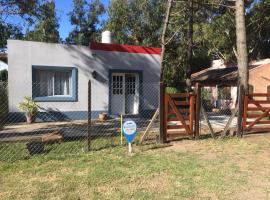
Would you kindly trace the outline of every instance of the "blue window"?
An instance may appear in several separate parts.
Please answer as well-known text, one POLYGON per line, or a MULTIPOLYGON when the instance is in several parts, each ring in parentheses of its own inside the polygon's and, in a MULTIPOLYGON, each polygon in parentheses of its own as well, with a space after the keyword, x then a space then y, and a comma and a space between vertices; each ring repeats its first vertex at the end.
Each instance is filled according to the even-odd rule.
POLYGON ((77 101, 77 69, 73 67, 63 67, 41 66, 33 66, 33 81, 32 94, 35 101, 72 101, 77 101))

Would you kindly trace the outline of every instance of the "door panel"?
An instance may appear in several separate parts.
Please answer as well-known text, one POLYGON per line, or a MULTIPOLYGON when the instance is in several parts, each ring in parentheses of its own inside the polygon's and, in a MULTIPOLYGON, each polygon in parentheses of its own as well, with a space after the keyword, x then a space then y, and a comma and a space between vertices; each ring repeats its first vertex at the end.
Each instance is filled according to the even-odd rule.
POLYGON ((111 114, 115 115, 124 114, 138 114, 139 110, 139 79, 138 74, 130 73, 113 73, 112 75, 111 96, 111 114))
POLYGON ((139 106, 139 90, 138 75, 136 74, 125 74, 125 114, 138 114, 139 106))
POLYGON ((111 93, 111 113, 114 114, 123 114, 125 113, 124 108, 125 110, 124 104, 125 106, 125 102, 124 79, 124 74, 112 74, 112 78, 111 93))

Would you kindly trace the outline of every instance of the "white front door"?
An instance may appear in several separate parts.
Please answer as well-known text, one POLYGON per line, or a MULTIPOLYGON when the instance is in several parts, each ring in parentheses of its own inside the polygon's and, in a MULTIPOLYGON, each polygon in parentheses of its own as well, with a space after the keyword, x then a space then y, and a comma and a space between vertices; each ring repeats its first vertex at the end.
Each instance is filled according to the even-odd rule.
POLYGON ((124 109, 125 109, 124 105, 125 101, 124 86, 124 74, 118 74, 114 73, 116 74, 112 74, 112 87, 111 94, 112 92, 111 107, 111 113, 114 114, 124 114, 124 109))
POLYGON ((136 74, 125 74, 125 114, 138 114, 139 106, 139 92, 138 75, 136 74))
POLYGON ((112 76, 112 84, 111 109, 111 113, 114 114, 138 114, 139 110, 139 79, 138 74, 132 73, 113 73, 112 76))

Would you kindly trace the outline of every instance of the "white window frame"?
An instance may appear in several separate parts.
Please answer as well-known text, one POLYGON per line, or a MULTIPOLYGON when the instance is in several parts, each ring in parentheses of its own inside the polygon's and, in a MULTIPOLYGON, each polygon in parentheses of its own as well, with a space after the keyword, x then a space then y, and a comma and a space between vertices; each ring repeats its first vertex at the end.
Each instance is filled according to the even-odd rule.
POLYGON ((42 71, 46 71, 51 72, 52 74, 52 80, 51 78, 52 84, 52 94, 54 95, 42 96, 37 96, 37 98, 42 97, 72 97, 72 72, 69 70, 53 70, 47 69, 49 70, 47 70, 46 69, 42 71), (64 73, 68 72, 69 74, 69 95, 55 95, 55 87, 54 89, 55 81, 55 72, 66 72, 64 73))
MULTIPOLYGON (((55 72, 57 71, 53 71, 53 79, 52 77, 53 84, 53 88, 52 86, 53 90, 53 96, 51 97, 71 97, 72 95, 71 96, 72 92, 72 82, 71 84, 72 80, 71 75, 71 71, 67 70, 68 71, 64 70, 60 72, 66 72, 64 73, 68 72, 69 74, 69 95, 55 95, 55 90, 54 92, 55 88, 54 87, 55 83, 55 79, 54 81, 55 77, 55 72)), ((47 96, 50 97, 52 96, 47 96)), ((59 72, 58 70, 57 72, 59 72)))

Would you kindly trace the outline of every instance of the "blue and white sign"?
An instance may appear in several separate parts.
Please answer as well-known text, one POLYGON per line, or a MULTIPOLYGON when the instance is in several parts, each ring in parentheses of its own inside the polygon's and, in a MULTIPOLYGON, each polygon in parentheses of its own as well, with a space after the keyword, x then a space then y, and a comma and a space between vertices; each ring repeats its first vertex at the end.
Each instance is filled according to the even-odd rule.
POLYGON ((130 144, 134 139, 136 135, 137 131, 137 126, 135 122, 131 120, 127 121, 123 124, 123 132, 126 139, 130 144))

